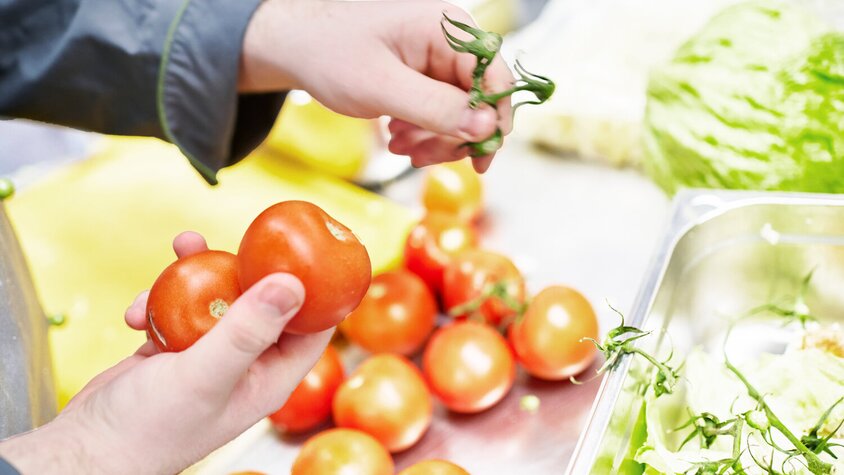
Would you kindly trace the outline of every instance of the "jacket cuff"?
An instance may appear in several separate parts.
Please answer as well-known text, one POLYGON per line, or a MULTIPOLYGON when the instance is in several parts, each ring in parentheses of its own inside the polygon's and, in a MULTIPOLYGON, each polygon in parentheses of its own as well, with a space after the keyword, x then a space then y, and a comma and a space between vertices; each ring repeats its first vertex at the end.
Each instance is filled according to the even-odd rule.
POLYGON ((181 149, 191 163, 210 184, 217 184, 216 171, 240 160, 260 144, 269 132, 279 112, 284 99, 284 93, 238 95, 237 89, 238 78, 243 39, 249 21, 262 0, 184 0, 176 14, 166 36, 159 72, 156 99, 160 124, 166 138, 181 149))

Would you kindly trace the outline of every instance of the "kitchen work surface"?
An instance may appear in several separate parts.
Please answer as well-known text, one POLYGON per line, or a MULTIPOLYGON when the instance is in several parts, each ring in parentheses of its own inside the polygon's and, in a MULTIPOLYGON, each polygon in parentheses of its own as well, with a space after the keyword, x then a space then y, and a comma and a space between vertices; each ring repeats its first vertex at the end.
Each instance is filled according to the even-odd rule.
MULTIPOLYGON (((482 222, 481 245, 510 255, 523 272, 532 292, 552 283, 570 285, 582 291, 592 302, 600 318, 602 332, 616 325, 617 318, 604 303, 605 298, 624 311, 631 305, 655 246, 660 241, 668 214, 668 198, 642 176, 630 170, 618 170, 549 156, 513 140, 507 145, 484 178, 487 215, 482 222)), ((568 382, 551 383, 535 380, 520 372, 513 390, 498 406, 476 415, 453 415, 437 404, 432 427, 417 445, 394 456, 398 470, 427 458, 449 459, 476 475, 529 473, 538 475, 564 472, 592 405, 600 380, 593 380, 579 387, 568 382), (535 413, 519 407, 524 395, 535 395, 540 403, 535 413)), ((213 475, 251 469, 274 475, 288 473, 300 446, 308 436, 279 437, 265 420, 188 472, 213 475)), ((422 173, 415 173, 384 188, 384 195, 408 207, 417 207, 422 173)), ((363 355, 346 350, 343 355, 348 371, 363 355)))

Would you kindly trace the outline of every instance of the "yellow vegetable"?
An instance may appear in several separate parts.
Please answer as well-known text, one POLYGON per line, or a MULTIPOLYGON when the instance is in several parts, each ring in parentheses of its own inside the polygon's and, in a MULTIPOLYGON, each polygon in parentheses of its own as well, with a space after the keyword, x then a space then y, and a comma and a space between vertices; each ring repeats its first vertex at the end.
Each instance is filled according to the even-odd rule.
POLYGON ((285 103, 276 122, 264 145, 271 151, 287 159, 295 160, 312 168, 345 179, 352 179, 362 170, 372 152, 372 148, 376 143, 376 121, 352 118, 332 112, 311 98, 308 94, 301 91, 293 91, 285 103))
POLYGON ((51 329, 50 341, 61 407, 95 375, 130 354, 146 339, 142 333, 128 329, 123 322, 123 312, 139 292, 149 287, 162 269, 174 259, 171 247, 172 238, 183 230, 195 230, 206 236, 210 247, 236 252, 242 233, 258 213, 275 202, 296 198, 313 202, 354 231, 369 250, 375 273, 400 264, 404 239, 413 219, 408 210, 349 184, 272 158, 260 152, 219 174, 220 186, 209 187, 175 148, 154 139, 105 139, 101 150, 94 157, 61 170, 7 201, 8 209, 31 269, 46 314, 64 314, 66 322, 51 329))

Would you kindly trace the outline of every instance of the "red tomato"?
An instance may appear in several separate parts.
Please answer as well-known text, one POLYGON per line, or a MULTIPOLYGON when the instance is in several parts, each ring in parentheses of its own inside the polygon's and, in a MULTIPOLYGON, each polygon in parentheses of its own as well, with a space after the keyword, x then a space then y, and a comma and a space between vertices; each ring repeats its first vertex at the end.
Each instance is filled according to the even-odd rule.
POLYGON ((179 259, 165 268, 151 287, 147 303, 146 313, 148 320, 148 334, 158 349, 162 351, 183 351, 211 329, 224 314, 241 293, 237 277, 237 259, 232 253, 209 250, 179 259))
POLYGON ((523 279, 519 271, 507 257, 487 251, 474 249, 466 251, 457 256, 445 269, 444 278, 443 301, 446 310, 454 317, 464 317, 476 314, 483 317, 490 324, 497 325, 504 320, 517 315, 525 300, 525 289, 523 279))
POLYGON ((371 265, 367 251, 350 230, 332 218, 316 205, 301 201, 285 201, 272 206, 260 214, 251 224, 242 239, 238 253, 238 268, 241 287, 245 290, 269 273, 282 272, 293 274, 301 280, 306 290, 305 301, 300 311, 288 324, 284 331, 300 334, 322 331, 338 324, 359 304, 369 285, 371 277, 371 265))
POLYGON ((464 413, 473 413, 482 411, 496 404, 508 393, 514 383, 516 366, 512 353, 503 337, 488 325, 471 321, 461 321, 452 323, 436 331, 429 342, 423 355, 423 370, 432 391, 442 402, 445 406, 454 411, 464 413))
POLYGON ((411 355, 418 351, 434 328, 437 311, 436 301, 425 283, 416 275, 404 269, 378 275, 374 278, 366 295, 359 306, 338 327, 348 339, 373 353, 390 352, 411 355))
POLYGON ((427 460, 415 464, 401 471, 398 475, 470 475, 468 471, 457 465, 447 461, 441 460, 427 460))
POLYGON ((423 204, 428 211, 438 211, 455 216, 460 219, 468 222, 477 218, 482 209, 482 183, 480 177, 474 170, 469 160, 456 161, 458 162, 445 163, 429 167, 423 184, 422 193, 423 204))
POLYGON ((534 297, 523 316, 511 325, 508 336, 518 359, 527 372, 536 377, 549 380, 564 380, 579 373, 588 367, 595 358, 596 350, 593 344, 587 341, 580 341, 583 337, 598 338, 598 323, 594 310, 586 298, 574 289, 560 286, 552 286, 543 290, 534 297))
POLYGON ((391 452, 396 452, 406 449, 416 443, 426 431, 430 425, 432 417, 432 403, 430 394, 418 369, 405 358, 397 355, 387 354, 379 354, 366 359, 340 387, 335 395, 333 406, 333 415, 336 426, 357 429, 372 435, 391 452))
POLYGON ((473 229, 457 218, 443 213, 429 213, 413 229, 407 239, 405 250, 405 264, 408 270, 420 276, 435 294, 441 291, 443 284, 443 271, 455 254, 474 247, 478 241, 473 229))
POLYGON ((393 475, 394 464, 390 455, 378 441, 363 432, 347 429, 334 429, 318 433, 305 442, 293 464, 290 475, 339 475, 343 474, 368 475, 393 475))
POLYGON ((323 423, 331 415, 332 400, 337 389, 344 379, 344 370, 339 357, 333 346, 329 345, 319 360, 289 397, 283 407, 269 417, 275 428, 281 432, 293 433, 307 431, 323 423))

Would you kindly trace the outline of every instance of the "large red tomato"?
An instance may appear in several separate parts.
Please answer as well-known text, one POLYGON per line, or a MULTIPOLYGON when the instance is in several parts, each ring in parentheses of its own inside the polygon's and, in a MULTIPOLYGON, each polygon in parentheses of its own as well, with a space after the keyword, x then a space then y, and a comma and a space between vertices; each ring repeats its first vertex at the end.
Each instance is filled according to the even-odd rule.
POLYGON ((598 323, 594 310, 586 298, 574 289, 560 286, 552 286, 543 290, 534 297, 523 316, 511 325, 508 336, 519 361, 530 374, 536 377, 549 380, 563 380, 580 373, 594 360, 596 353, 594 345, 587 341, 581 341, 583 337, 598 338, 598 323))
POLYGON ((518 314, 525 300, 525 286, 520 272, 506 256, 487 251, 475 249, 462 252, 446 267, 444 275, 443 301, 445 309, 453 316, 460 317, 479 315, 488 323, 495 325, 518 314))
POLYGON ((301 280, 306 290, 305 302, 299 312, 288 324, 284 331, 298 334, 322 331, 338 324, 359 304, 369 285, 371 277, 371 265, 367 251, 350 230, 332 218, 316 205, 301 201, 285 201, 272 206, 263 212, 251 223, 241 242, 237 257, 240 285, 245 290, 269 273, 283 272, 292 274, 301 280))
POLYGON ((300 383, 287 400, 283 407, 269 417, 274 427, 281 432, 293 433, 307 431, 321 424, 330 417, 333 398, 336 391, 344 379, 344 372, 342 363, 335 349, 330 344, 316 364, 300 383))
POLYGON ((446 407, 456 412, 467 413, 479 412, 492 406, 502 399, 512 387, 515 377, 516 365, 511 351, 503 337, 487 324, 471 321, 459 321, 441 328, 433 334, 423 354, 423 370, 432 391, 446 407))
POLYGON ((305 442, 293 464, 290 475, 340 475, 344 474, 377 475, 393 475, 394 469, 394 464, 390 455, 378 441, 363 432, 349 429, 333 429, 316 434, 305 442))
POLYGON ((442 460, 426 460, 415 464, 401 471, 398 475, 471 475, 465 469, 453 463, 442 460))
POLYGON ((390 354, 379 354, 371 357, 362 363, 356 370, 340 387, 335 395, 333 406, 334 421, 338 426, 361 430, 373 436, 391 452, 396 452, 406 449, 416 443, 426 431, 430 425, 432 417, 432 403, 430 394, 422 377, 417 368, 404 357, 390 354))
POLYGON ((405 250, 405 264, 408 269, 421 277, 435 294, 441 291, 443 284, 443 271, 455 254, 474 247, 477 242, 476 234, 471 227, 457 218, 443 213, 428 213, 413 229, 407 238, 405 250))
POLYGON ((482 183, 480 177, 474 170, 469 160, 462 160, 457 162, 445 163, 429 167, 423 184, 422 193, 423 204, 428 211, 438 211, 455 216, 460 219, 468 222, 477 218, 482 209, 482 183))
POLYGON ((147 303, 148 334, 158 349, 162 351, 183 351, 211 329, 224 314, 241 293, 237 277, 237 258, 229 252, 209 250, 179 259, 164 269, 151 287, 147 303))
POLYGON ((366 295, 359 306, 340 324, 339 328, 348 339, 373 353, 390 352, 411 355, 418 351, 434 328, 437 311, 436 301, 425 283, 416 275, 405 270, 398 270, 378 275, 374 278, 366 295))

